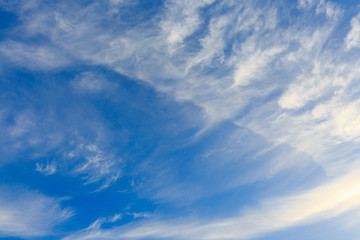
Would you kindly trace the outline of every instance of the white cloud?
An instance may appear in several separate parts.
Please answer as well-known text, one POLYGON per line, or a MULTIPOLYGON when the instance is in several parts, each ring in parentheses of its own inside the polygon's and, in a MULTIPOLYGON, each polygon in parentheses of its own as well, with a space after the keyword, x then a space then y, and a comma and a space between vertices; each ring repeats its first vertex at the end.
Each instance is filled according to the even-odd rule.
POLYGON ((134 212, 130 214, 134 216, 133 217, 134 219, 141 218, 149 218, 154 216, 154 213, 146 212, 134 212))
POLYGON ((339 98, 335 98, 330 101, 320 104, 313 109, 312 113, 315 119, 325 120, 330 130, 330 136, 338 137, 340 141, 344 141, 359 140, 360 136, 360 123, 359 125, 360 117, 360 101, 356 100, 357 101, 341 102, 339 98))
POLYGON ((52 129, 54 123, 49 115, 44 115, 40 118, 41 111, 35 111, 32 107, 32 102, 30 102, 25 109, 18 110, 14 110, 11 105, 7 106, 7 111, 12 114, 8 114, 7 118, 13 120, 8 122, 3 122, 3 127, 5 132, 4 137, 7 148, 14 153, 19 152, 25 149, 36 148, 41 145, 37 152, 28 158, 33 158, 36 156, 40 156, 51 149, 59 145, 63 140, 64 134, 63 132, 52 129), (44 132, 44 126, 47 126, 47 130, 48 131, 44 132))
POLYGON ((351 27, 352 27, 345 39, 345 44, 347 49, 350 49, 356 47, 360 47, 360 14, 358 14, 358 15, 352 18, 351 21, 351 27))
POLYGON ((122 174, 122 167, 123 163, 122 159, 113 156, 107 153, 102 150, 95 144, 86 145, 80 144, 79 148, 74 152, 72 152, 73 156, 78 155, 75 157, 85 158, 74 170, 74 174, 85 174, 84 179, 86 180, 86 184, 97 182, 101 182, 101 187, 97 190, 100 190, 107 187, 118 180, 122 174))
POLYGON ((144 221, 136 225, 119 227, 107 230, 103 229, 97 229, 95 231, 79 232, 64 239, 94 239, 98 238, 111 239, 141 239, 150 237, 154 238, 175 239, 249 239, 263 234, 269 232, 276 231, 293 226, 298 225, 306 224, 334 217, 359 206, 360 202, 360 184, 359 171, 354 171, 317 187, 301 193, 284 197, 265 200, 255 208, 248 208, 242 212, 239 216, 231 218, 200 223, 197 221, 190 220, 186 223, 174 220, 163 222, 158 220, 150 221, 144 221))
POLYGON ((93 72, 85 72, 81 74, 73 81, 73 86, 78 89, 82 90, 86 92, 91 92, 96 93, 101 92, 105 90, 111 91, 116 89, 119 86, 115 83, 111 82, 104 77, 103 75, 97 74, 93 72))
POLYGON ((34 121, 34 116, 32 113, 32 112, 25 111, 25 112, 20 113, 16 116, 14 125, 10 127, 9 126, 8 132, 11 137, 17 138, 22 136, 28 132, 30 132, 36 127, 36 123, 34 121))
POLYGON ((305 8, 310 6, 316 1, 312 0, 298 0, 298 6, 302 8, 305 8))
MULTIPOLYGON (((120 178, 124 162, 120 157, 115 156, 112 152, 108 152, 99 146, 106 143, 106 136, 111 135, 101 122, 95 119, 94 111, 90 117, 79 110, 79 106, 73 105, 73 109, 77 109, 74 117, 74 110, 67 111, 69 119, 61 119, 65 121, 58 121, 58 117, 51 112, 45 112, 40 109, 34 109, 31 102, 25 110, 13 110, 10 105, 6 112, 12 111, 12 115, 7 115, 5 119, 10 119, 10 121, 0 121, 4 135, 0 139, 3 144, 1 150, 8 153, 12 160, 25 151, 29 151, 27 155, 29 161, 41 158, 49 158, 49 153, 56 149, 57 153, 53 156, 53 160, 45 162, 39 161, 35 163, 35 170, 45 175, 50 175, 67 172, 71 173, 75 176, 81 176, 85 184, 93 183, 97 184, 101 184, 101 189, 109 186, 120 178), (86 125, 86 134, 93 133, 95 137, 94 142, 88 139, 84 139, 82 127, 86 125), (75 122, 81 122, 81 126, 73 123, 75 122)), ((55 105, 50 104, 45 107, 54 107, 55 105)), ((2 160, 6 161, 7 157, 2 160)))
MULTIPOLYGON (((50 38, 52 43, 74 58, 94 64, 105 65, 123 74, 146 81, 159 91, 165 92, 180 101, 190 101, 203 108, 210 122, 214 123, 233 116, 248 103, 248 96, 239 97, 239 91, 228 91, 232 84, 232 73, 236 67, 231 61, 238 64, 244 55, 241 50, 232 52, 228 60, 224 53, 227 41, 234 41, 234 47, 240 49, 241 43, 233 40, 243 30, 246 38, 254 26, 257 32, 254 41, 260 45, 266 45, 260 37, 262 32, 275 30, 274 26, 277 24, 276 9, 272 8, 263 12, 248 2, 244 5, 227 2, 214 4, 214 16, 209 20, 209 24, 203 22, 205 29, 204 34, 199 40, 200 48, 195 50, 186 45, 183 40, 195 32, 202 20, 199 11, 213 3, 213 1, 207 1, 194 3, 186 2, 181 3, 168 1, 159 22, 161 29, 153 26, 152 22, 146 23, 149 28, 144 28, 143 25, 128 31, 120 30, 123 28, 111 29, 107 26, 99 26, 99 21, 110 21, 109 16, 101 13, 104 9, 94 4, 82 9, 77 6, 68 7, 61 5, 54 14, 40 9, 34 12, 27 11, 24 18, 29 19, 34 15, 42 20, 35 23, 26 21, 24 28, 31 34, 39 33, 50 38), (214 77, 205 72, 214 67, 218 69, 218 76, 214 77), (227 13, 222 12, 222 7, 227 7, 232 10, 227 13), (257 15, 258 21, 254 22, 251 16, 257 15), (233 22, 236 22, 236 28, 232 30, 233 22), (242 13, 249 17, 242 18, 242 13), (78 9, 75 14, 73 9, 78 9)), ((99 81, 91 81, 92 84, 79 84, 94 89, 94 85, 99 86, 99 81)), ((269 46, 263 46, 262 49, 273 49, 272 42, 269 46)), ((251 60, 251 52, 247 51, 245 57, 251 60)), ((257 51, 255 45, 254 54, 262 54, 257 51)), ((253 74, 257 74, 254 69, 253 74)))
MULTIPOLYGON (((278 13, 279 6, 269 3, 264 9, 253 3, 225 2, 208 1, 187 2, 167 1, 164 8, 157 17, 130 30, 120 27, 99 24, 103 22, 112 22, 114 26, 121 23, 112 21, 111 16, 106 14, 109 10, 107 5, 92 4, 84 8, 74 4, 67 6, 60 4, 55 6, 56 12, 49 14, 45 6, 37 11, 29 10, 22 13, 26 19, 35 18, 43 21, 26 21, 24 28, 31 34, 40 33, 50 39, 54 45, 64 50, 67 54, 92 64, 104 65, 123 74, 146 81, 159 91, 167 93, 179 101, 190 101, 203 109, 207 119, 206 128, 222 120, 234 117, 249 103, 251 98, 260 98, 272 91, 272 87, 264 89, 260 92, 253 88, 245 91, 241 88, 229 90, 233 85, 245 86, 254 78, 267 78, 262 74, 266 73, 275 58, 279 61, 286 60, 277 55, 281 52, 292 54, 292 59, 300 65, 305 52, 315 52, 324 42, 336 23, 336 19, 332 18, 326 20, 322 28, 317 28, 305 23, 309 19, 302 19, 286 28, 276 28, 281 18, 278 13), (192 36, 200 26, 204 27, 199 37, 193 36, 200 45, 196 48, 183 41, 187 37, 192 36), (200 11, 210 6, 212 13, 208 22, 201 18, 200 11), (300 44, 298 52, 288 49, 290 41, 293 45, 300 44), (249 49, 250 42, 253 46, 249 49), (228 9, 225 14, 224 9, 228 9)), ((306 10, 325 14, 337 6, 327 1, 299 1, 300 6, 312 5, 316 2, 317 10, 311 8, 306 10)), ((89 89, 100 89, 100 80, 79 81, 80 86, 89 89)), ((311 59, 312 55, 306 54, 311 59)))
POLYGON ((123 218, 122 214, 115 214, 115 215, 108 217, 103 218, 99 218, 88 226, 85 230, 97 230, 101 228, 102 224, 107 223, 114 223, 119 220, 123 218))
POLYGON ((278 100, 279 105, 283 108, 290 109, 296 109, 304 107, 310 102, 318 99, 327 95, 333 94, 334 89, 338 90, 341 89, 345 89, 350 82, 353 81, 359 71, 353 63, 349 64, 340 62, 332 63, 333 60, 328 58, 327 53, 322 58, 313 60, 313 69, 308 72, 306 70, 298 76, 298 79, 289 85, 287 89, 278 100))
POLYGON ((35 170, 46 175, 52 175, 56 173, 57 169, 56 164, 53 162, 49 163, 48 161, 45 165, 40 163, 36 163, 36 168, 35 170))
POLYGON ((258 51, 252 54, 251 54, 250 58, 246 60, 239 63, 235 71, 234 76, 234 83, 232 87, 240 86, 244 86, 248 85, 253 78, 262 77, 264 70, 271 60, 278 54, 285 50, 284 47, 273 47, 262 51, 258 51))
POLYGON ((6 59, 6 63, 12 63, 18 66, 25 67, 37 70, 38 69, 45 70, 57 68, 65 66, 69 64, 70 60, 60 51, 53 47, 49 46, 39 46, 30 44, 26 44, 21 42, 8 41, 0 43, 0 55, 2 55, 2 64, 4 64, 6 59))
POLYGON ((185 0, 187 1, 166 1, 166 16, 164 20, 160 22, 163 33, 166 37, 168 43, 173 44, 181 44, 186 37, 190 35, 198 28, 201 23, 201 20, 198 13, 199 9, 214 2, 214 0, 191 1, 185 0))
POLYGON ((271 101, 264 106, 257 110, 253 110, 251 114, 239 120, 241 126, 245 126, 264 136, 271 142, 288 144, 301 152, 307 153, 324 168, 329 175, 337 175, 352 168, 357 155, 355 151, 359 136, 358 122, 359 108, 357 98, 359 69, 357 60, 349 61, 345 58, 338 58, 339 53, 332 53, 333 49, 315 54, 318 55, 311 61, 307 62, 295 81, 291 82, 277 101, 278 107, 271 101))
MULTIPOLYGON (((356 166, 359 135, 359 105, 355 81, 359 73, 357 60, 350 59, 333 41, 329 41, 341 12, 336 5, 328 1, 299 0, 298 7, 303 8, 294 22, 288 21, 281 14, 281 7, 270 4, 264 7, 251 3, 206 1, 202 2, 183 2, 169 1, 159 15, 145 23, 128 30, 106 14, 109 9, 97 3, 86 7, 58 5, 54 14, 45 7, 33 12, 19 13, 27 15, 26 19, 35 19, 31 23, 24 21, 24 28, 30 34, 42 34, 55 46, 67 54, 88 64, 105 66, 122 74, 145 81, 159 91, 167 93, 179 101, 188 101, 203 109, 206 121, 203 125, 207 129, 222 121, 237 118, 239 124, 264 136, 274 144, 287 144, 299 151, 307 153, 325 169, 327 174, 338 176, 356 166), (212 4, 210 20, 203 21, 199 12, 212 4), (264 99, 283 90, 279 99, 271 99, 264 103, 264 99), (198 36, 194 36, 201 25, 205 27, 198 36), (194 41, 188 45, 185 39, 192 36, 194 41), (114 28, 104 23, 113 23, 114 28)), ((121 236, 125 238, 137 238, 144 236, 193 238, 197 239, 246 237, 294 225, 320 214, 320 219, 335 215, 356 206, 358 198, 358 178, 351 174, 326 185, 298 195, 266 201, 255 209, 236 218, 216 221, 212 224, 192 223, 188 225, 175 226, 161 222, 147 224, 131 230, 123 229, 101 230, 79 234, 79 239, 89 237, 115 238, 121 236), (338 192, 330 199, 322 198, 329 192, 338 192)), ((107 154, 97 145, 86 145, 82 150, 71 152, 70 156, 81 156, 85 159, 76 171, 81 174, 85 174, 87 182, 106 180, 105 186, 117 180, 121 174, 118 160, 107 154)), ((1 43, 0 50, 1 54, 20 66, 35 68, 55 68, 64 64, 67 60, 56 62, 56 51, 49 46, 33 46, 10 41, 1 43)), ((85 73, 74 81, 77 87, 86 91, 98 92, 104 90, 107 82, 99 76, 85 73)), ((351 20, 352 29, 344 40, 347 48, 359 47, 359 15, 351 20)), ((13 136, 22 136, 30 127, 12 129, 13 136)))
MULTIPOLYGON (((337 18, 326 16, 328 9, 338 7, 325 1, 299 1, 309 17, 299 17, 296 22, 279 25, 284 17, 280 15, 281 7, 270 3, 265 8, 250 2, 245 3, 233 2, 201 2, 197 3, 168 1, 159 15, 147 22, 130 29, 123 28, 107 14, 108 7, 97 4, 92 4, 84 8, 76 5, 55 5, 56 13, 49 14, 46 5, 37 11, 23 13, 28 18, 35 17, 47 20, 36 22, 41 25, 34 29, 31 24, 25 21, 24 29, 47 36, 52 43, 68 54, 89 64, 102 65, 126 75, 145 81, 159 91, 164 92, 178 100, 189 102, 203 109, 204 115, 203 132, 224 120, 233 119, 254 102, 261 101, 272 93, 285 90, 278 101, 280 108, 268 103, 274 112, 262 111, 261 122, 242 125, 264 136, 276 144, 280 142, 289 144, 297 149, 313 155, 319 155, 315 146, 331 146, 326 139, 326 134, 314 129, 314 119, 293 116, 291 112, 283 112, 306 107, 322 98, 331 97, 331 91, 345 88, 355 75, 354 64, 336 58, 341 54, 327 48, 327 43, 337 23, 337 18), (199 37, 193 36, 197 48, 183 40, 194 34, 201 24, 203 28, 199 37), (211 14, 209 21, 202 21, 200 13, 205 7, 209 7, 211 14), (179 35, 170 36, 177 29, 181 30, 179 35), (113 22, 114 28, 102 23, 113 22), (316 20, 321 20, 319 25, 311 25, 316 20), (273 121, 282 117, 282 121, 273 121), (309 139, 318 139, 315 143, 309 139)), ((88 73, 75 80, 77 87, 89 91, 98 91, 106 85, 100 77, 88 73)), ((91 169, 104 159, 95 154, 93 158, 88 156, 84 169, 91 169)), ((105 176, 112 165, 110 160, 109 167, 105 167, 100 175, 105 176)))
POLYGON ((66 220, 72 216, 72 211, 69 209, 61 207, 59 199, 48 197, 36 192, 21 189, 7 188, 2 187, 0 190, 0 236, 5 237, 20 237, 24 238, 35 237, 40 237, 53 234, 54 227, 58 224, 66 220))
POLYGON ((85 229, 82 231, 96 231, 100 230, 104 223, 113 224, 122 219, 124 215, 129 215, 133 217, 134 219, 143 218, 149 218, 154 216, 154 213, 146 212, 128 212, 124 214, 115 214, 112 216, 106 217, 102 217, 97 219, 92 223, 85 229))
POLYGON ((325 14, 328 18, 332 18, 335 19, 341 15, 342 13, 342 11, 337 5, 330 1, 322 0, 298 0, 298 7, 300 8, 307 9, 312 7, 316 7, 316 14, 325 14))
MULTIPOLYGON (((270 3, 265 8, 250 2, 245 3, 233 2, 216 2, 208 1, 193 3, 168 1, 157 17, 131 29, 124 28, 108 14, 108 6, 95 3, 82 8, 75 3, 70 6, 59 3, 54 5, 18 11, 23 19, 34 19, 34 21, 23 21, 28 34, 41 34, 49 39, 53 45, 75 58, 90 64, 105 66, 118 72, 147 82, 159 91, 165 92, 179 101, 187 101, 203 109, 205 122, 202 126, 205 130, 224 120, 233 119, 254 102, 261 100, 273 92, 285 90, 278 102, 281 108, 271 107, 274 112, 260 119, 268 119, 268 127, 261 124, 243 125, 265 136, 275 143, 288 140, 290 144, 301 150, 312 147, 311 152, 315 151, 314 146, 327 144, 325 138, 326 134, 319 135, 319 131, 305 131, 314 122, 304 118, 297 118, 290 113, 284 111, 304 108, 323 98, 331 97, 332 91, 344 88, 356 73, 354 69, 355 64, 346 61, 346 56, 341 60, 337 59, 339 48, 329 49, 327 44, 337 22, 333 12, 339 7, 328 1, 299 1, 298 6, 304 8, 297 21, 279 25, 284 16, 280 16, 281 7, 270 3), (273 134, 283 121, 274 122, 273 120, 286 116, 287 126, 294 126, 295 118, 298 124, 296 128, 285 129, 280 135, 273 134), (204 26, 199 36, 193 36, 196 47, 191 44, 187 45, 185 38, 193 35, 200 26, 204 26), (200 12, 208 6, 211 11, 210 19, 203 21, 200 12), (306 138, 318 136, 319 143, 311 144, 306 138), (174 44, 178 45, 175 50, 171 49, 174 44), (317 19, 320 24, 312 25, 317 19), (254 84, 248 84, 255 78, 254 84), (175 30, 180 34, 174 35, 175 30), (328 62, 329 57, 334 61, 328 62), (235 84, 239 87, 231 88, 235 84), (110 22, 114 25, 104 24, 110 22)), ((86 75, 78 78, 77 86, 92 92, 103 88, 102 78, 86 75)), ((4 42, 1 49, 6 49, 7 45, 18 47, 18 43, 4 42)), ((349 132, 344 129, 337 134, 349 132)))

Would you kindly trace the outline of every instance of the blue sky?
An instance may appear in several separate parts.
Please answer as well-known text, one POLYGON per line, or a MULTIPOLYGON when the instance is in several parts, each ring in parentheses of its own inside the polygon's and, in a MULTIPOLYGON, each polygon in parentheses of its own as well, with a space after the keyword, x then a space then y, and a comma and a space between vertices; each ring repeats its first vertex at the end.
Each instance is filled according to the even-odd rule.
POLYGON ((360 6, 358 1, 295 0, 291 1, 222 1, 218 0, 180 1, 113 0, 91 1, 2 0, 0 7, 0 239, 23 239, 103 240, 122 239, 206 240, 243 239, 271 240, 322 239, 358 239, 360 219, 360 78, 360 6))

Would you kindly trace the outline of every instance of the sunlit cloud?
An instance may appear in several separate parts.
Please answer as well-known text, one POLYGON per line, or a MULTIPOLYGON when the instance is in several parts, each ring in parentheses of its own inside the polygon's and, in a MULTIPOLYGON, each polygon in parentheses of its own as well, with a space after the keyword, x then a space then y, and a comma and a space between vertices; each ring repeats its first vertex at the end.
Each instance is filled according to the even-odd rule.
POLYGON ((53 236, 66 239, 249 239, 305 225, 309 226, 347 214, 359 206, 359 159, 360 121, 359 80, 360 14, 355 3, 319 0, 277 1, 130 1, 126 0, 53 2, 35 0, 0 3, 0 15, 3 19, 0 47, 1 64, 0 149, 4 157, 0 161, 0 174, 5 187, 20 183, 33 190, 25 190, 21 198, 14 200, 12 186, 0 198, 5 207, 0 208, 0 233, 5 237, 34 237, 53 236), (61 207, 59 196, 69 196, 68 203, 78 215, 72 219, 73 211, 61 207), (61 234, 54 229, 62 222, 67 224, 61 234))

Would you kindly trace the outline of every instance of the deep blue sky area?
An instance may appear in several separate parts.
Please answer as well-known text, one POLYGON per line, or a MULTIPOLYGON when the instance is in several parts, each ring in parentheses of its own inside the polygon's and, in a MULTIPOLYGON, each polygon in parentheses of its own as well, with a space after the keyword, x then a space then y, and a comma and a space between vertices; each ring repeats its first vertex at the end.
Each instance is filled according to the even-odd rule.
POLYGON ((39 239, 90 240, 208 240, 243 239, 266 240, 340 239, 355 240, 359 237, 360 177, 360 93, 360 6, 358 1, 314 0, 283 1, 171 0, 156 1, 126 0, 82 1, 0 0, 0 238, 6 240, 39 239))

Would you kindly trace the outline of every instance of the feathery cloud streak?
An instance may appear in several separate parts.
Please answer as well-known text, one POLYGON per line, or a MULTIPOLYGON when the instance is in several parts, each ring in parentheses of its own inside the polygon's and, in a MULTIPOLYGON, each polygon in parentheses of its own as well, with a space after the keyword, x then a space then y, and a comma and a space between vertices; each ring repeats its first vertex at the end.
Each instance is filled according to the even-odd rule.
MULTIPOLYGON (((45 101, 52 100, 49 104, 27 105, 21 109, 16 109, 16 101, 2 108, 4 132, 10 141, 8 159, 30 148, 37 153, 30 156, 38 163, 32 169, 49 177, 65 174, 81 178, 84 184, 99 183, 98 193, 113 186, 126 179, 130 189, 155 204, 173 203, 176 213, 184 204, 190 209, 200 209, 200 201, 261 182, 270 186, 269 194, 257 198, 255 203, 238 203, 236 209, 251 208, 236 216, 201 218, 196 222, 167 224, 162 218, 106 229, 101 224, 67 238, 142 238, 225 239, 248 238, 299 224, 331 218, 358 206, 357 172, 359 157, 358 146, 360 130, 359 75, 359 13, 342 2, 318 0, 301 0, 297 2, 263 1, 167 1, 146 5, 143 1, 65 2, 48 2, 40 1, 1 2, 4 9, 14 13, 18 19, 17 24, 0 43, 3 69, 23 69, 33 73, 68 74, 64 82, 49 79, 56 86, 49 90, 50 83, 42 88, 45 101), (185 124, 181 121, 158 128, 169 134, 157 142, 158 129, 151 131, 158 116, 136 114, 150 107, 148 99, 162 94, 176 101, 171 103, 174 107, 166 113, 178 111, 177 107, 184 106, 185 118, 193 114, 193 118, 185 124), (300 186, 277 192, 282 174, 294 174, 294 168, 304 166, 304 172, 315 166, 324 171, 320 182, 299 175, 300 186), (156 90, 152 95, 136 95, 129 84, 112 79, 116 73, 138 83, 137 90, 148 87, 156 90), (67 95, 67 106, 72 106, 63 111, 68 118, 61 119, 61 114, 49 114, 48 107, 57 108, 65 98, 61 95, 67 95), (183 135, 179 134, 188 122, 196 127, 183 135), (332 198, 327 200, 322 196, 329 191, 338 193, 332 198), (134 102, 124 101, 127 92, 134 94, 134 102), (257 175, 250 178, 244 177, 241 168, 257 175), (261 143, 251 146, 248 142, 255 139, 261 143), (219 183, 211 189, 206 182, 219 183), (245 137, 249 144, 237 140, 245 137), (156 144, 155 150, 145 147, 156 144), (143 115, 148 117, 145 121, 139 120, 143 115), (213 150, 200 145, 212 145, 213 150), (310 161, 305 165, 299 158, 310 161), (141 154, 129 154, 130 150, 141 154), (267 169, 258 165, 272 166, 267 169), (257 227, 250 229, 249 224, 257 227)), ((122 219, 113 222, 102 216, 96 216, 105 224, 123 224, 122 219)), ((167 213, 164 218, 176 219, 176 214, 167 213)))

